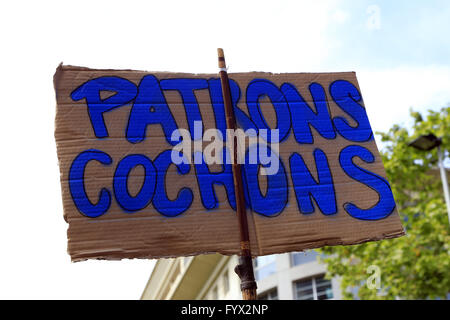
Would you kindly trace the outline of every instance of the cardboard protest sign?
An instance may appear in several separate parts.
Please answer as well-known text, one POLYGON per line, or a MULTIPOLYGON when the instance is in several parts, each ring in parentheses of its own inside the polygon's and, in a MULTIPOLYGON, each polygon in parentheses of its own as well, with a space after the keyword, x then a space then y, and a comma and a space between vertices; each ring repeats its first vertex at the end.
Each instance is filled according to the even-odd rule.
MULTIPOLYGON (((122 70, 97 70, 68 66, 59 66, 54 76, 57 104, 55 136, 60 167, 64 217, 68 223, 68 251, 74 261, 92 258, 106 259, 170 257, 208 253, 237 254, 241 251, 232 173, 227 149, 214 143, 227 140, 224 109, 220 80, 216 74, 192 74, 122 70), (224 161, 213 163, 206 161, 207 155, 224 161), (215 133, 206 137, 210 129, 215 133)), ((295 73, 277 74, 253 72, 229 74, 232 98, 238 124, 249 138, 241 155, 252 254, 261 255, 316 248, 326 245, 352 244, 400 236, 404 233, 368 119, 355 73, 295 73)))

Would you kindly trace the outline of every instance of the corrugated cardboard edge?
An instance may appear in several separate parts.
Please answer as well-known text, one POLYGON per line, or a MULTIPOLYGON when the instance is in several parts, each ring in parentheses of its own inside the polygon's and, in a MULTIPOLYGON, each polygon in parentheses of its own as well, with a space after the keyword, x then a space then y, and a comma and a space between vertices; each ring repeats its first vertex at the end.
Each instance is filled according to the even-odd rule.
MULTIPOLYGON (((369 242, 384 240, 389 240, 397 238, 406 235, 405 230, 399 232, 387 234, 383 234, 377 237, 374 237, 363 239, 357 242, 347 242, 337 238, 320 241, 321 242, 316 241, 313 243, 304 243, 304 247, 299 251, 303 251, 315 249, 320 248, 326 246, 341 246, 358 245, 369 242)), ((104 257, 99 257, 97 252, 97 257, 81 256, 77 256, 71 255, 71 262, 79 262, 89 260, 111 260, 113 261, 125 259, 161 259, 176 258, 181 256, 174 255, 158 256, 157 257, 150 255, 144 254, 140 256, 134 256, 129 258, 125 257, 119 250, 117 256, 118 257, 111 256, 110 254, 104 257)), ((236 254, 225 251, 220 251, 208 252, 201 251, 190 254, 182 255, 187 257, 190 256, 214 254, 218 253, 227 256, 231 256, 236 254)), ((289 252, 293 251, 285 250, 279 250, 275 253, 270 254, 280 254, 289 252)), ((258 256, 255 252, 251 252, 254 258, 258 256)), ((128 255, 133 253, 127 252, 128 255)), ((239 250, 237 247, 237 253, 239 250)))
MULTIPOLYGON (((63 185, 61 180, 62 178, 62 174, 60 164, 60 160, 58 150, 58 146, 56 138, 57 124, 56 120, 57 116, 58 104, 57 98, 58 94, 58 85, 61 75, 62 72, 64 68, 63 62, 61 62, 56 69, 55 73, 53 77, 53 83, 55 94, 55 107, 54 128, 54 135, 57 153, 58 163, 60 174, 60 182, 61 194, 62 196, 63 189, 63 185)), ((65 211, 64 209, 63 217, 66 223, 68 223, 67 217, 65 211)), ((63 205, 63 200, 61 196, 61 202, 63 205)))
MULTIPOLYGON (((79 66, 69 65, 64 65, 62 61, 58 66, 55 73, 54 78, 54 84, 56 83, 59 72, 64 71, 99 71, 106 72, 110 71, 115 72, 125 72, 152 73, 167 74, 194 75, 208 75, 217 74, 217 77, 219 77, 219 73, 203 73, 170 71, 155 71, 128 69, 121 69, 99 68, 92 68, 79 66)), ((270 75, 291 74, 346 74, 351 73, 356 74, 355 71, 326 72, 277 72, 255 71, 247 71, 243 72, 229 72, 228 75, 238 74, 253 73, 270 75)))

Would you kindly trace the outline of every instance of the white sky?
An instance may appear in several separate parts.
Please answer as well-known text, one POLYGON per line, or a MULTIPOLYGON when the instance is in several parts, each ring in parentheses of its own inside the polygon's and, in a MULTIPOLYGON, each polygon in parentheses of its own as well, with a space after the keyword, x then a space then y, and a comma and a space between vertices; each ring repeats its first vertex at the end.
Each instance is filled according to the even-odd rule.
MULTIPOLYGON (((392 17, 394 9, 385 1, 360 2, 356 7, 348 1, 159 1, 42 1, 6 1, 0 4, 0 79, 2 115, 0 119, 1 147, 0 191, 2 204, 0 226, 0 298, 113 299, 136 299, 140 297, 154 262, 149 260, 99 261, 71 263, 67 252, 66 224, 63 217, 54 133, 55 102, 52 77, 58 63, 100 68, 122 68, 155 71, 216 72, 216 47, 224 47, 230 72, 247 71, 295 72, 334 71, 356 71, 374 131, 385 131, 395 123, 408 121, 408 109, 439 108, 450 101, 450 66, 448 62, 448 28, 427 28, 431 20, 434 27, 440 21, 450 21, 449 6, 434 0, 438 13, 417 17, 418 31, 410 34, 402 21, 411 21, 408 15, 392 17), (379 15, 374 25, 373 9, 367 10, 372 2, 376 4, 379 15), (427 38, 427 49, 419 40, 427 38)), ((419 2, 427 8, 417 8, 419 13, 434 9, 429 3, 419 2)))

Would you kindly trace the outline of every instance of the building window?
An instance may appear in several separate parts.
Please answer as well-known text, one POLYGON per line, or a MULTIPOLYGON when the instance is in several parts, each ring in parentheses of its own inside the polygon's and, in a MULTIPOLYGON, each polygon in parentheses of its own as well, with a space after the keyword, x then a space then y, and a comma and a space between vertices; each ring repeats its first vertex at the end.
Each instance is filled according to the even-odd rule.
POLYGON ((223 276, 223 290, 225 296, 228 293, 229 289, 229 282, 228 271, 226 271, 223 276))
POLYGON ((296 281, 294 284, 294 296, 296 300, 324 300, 333 298, 332 285, 331 281, 324 278, 323 274, 322 276, 312 278, 303 280, 296 281))
POLYGON ((265 256, 261 256, 254 259, 254 268, 255 278, 257 281, 267 277, 268 276, 276 272, 276 255, 269 255, 265 256))
POLYGON ((274 289, 267 291, 259 295, 258 298, 260 300, 278 300, 278 295, 277 288, 274 288, 274 289))
POLYGON ((292 266, 300 265, 303 264, 315 261, 317 261, 318 252, 317 254, 317 252, 313 250, 308 250, 310 251, 302 252, 297 252, 291 253, 291 260, 292 266))

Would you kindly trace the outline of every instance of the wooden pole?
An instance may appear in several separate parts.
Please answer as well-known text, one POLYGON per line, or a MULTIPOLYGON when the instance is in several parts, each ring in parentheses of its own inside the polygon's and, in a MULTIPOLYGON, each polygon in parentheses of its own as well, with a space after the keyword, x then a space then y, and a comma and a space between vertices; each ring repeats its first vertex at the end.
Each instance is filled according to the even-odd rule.
MULTIPOLYGON (((233 135, 234 138, 233 143, 232 168, 235 191, 236 205, 240 231, 240 250, 239 265, 236 266, 235 271, 241 279, 241 289, 243 300, 256 300, 257 296, 256 292, 257 286, 255 281, 251 254, 249 234, 245 203, 241 166, 238 162, 237 151, 237 137, 233 135)), ((232 103, 228 77, 223 49, 218 48, 218 63, 225 109, 227 129, 236 130, 236 121, 232 103)))

